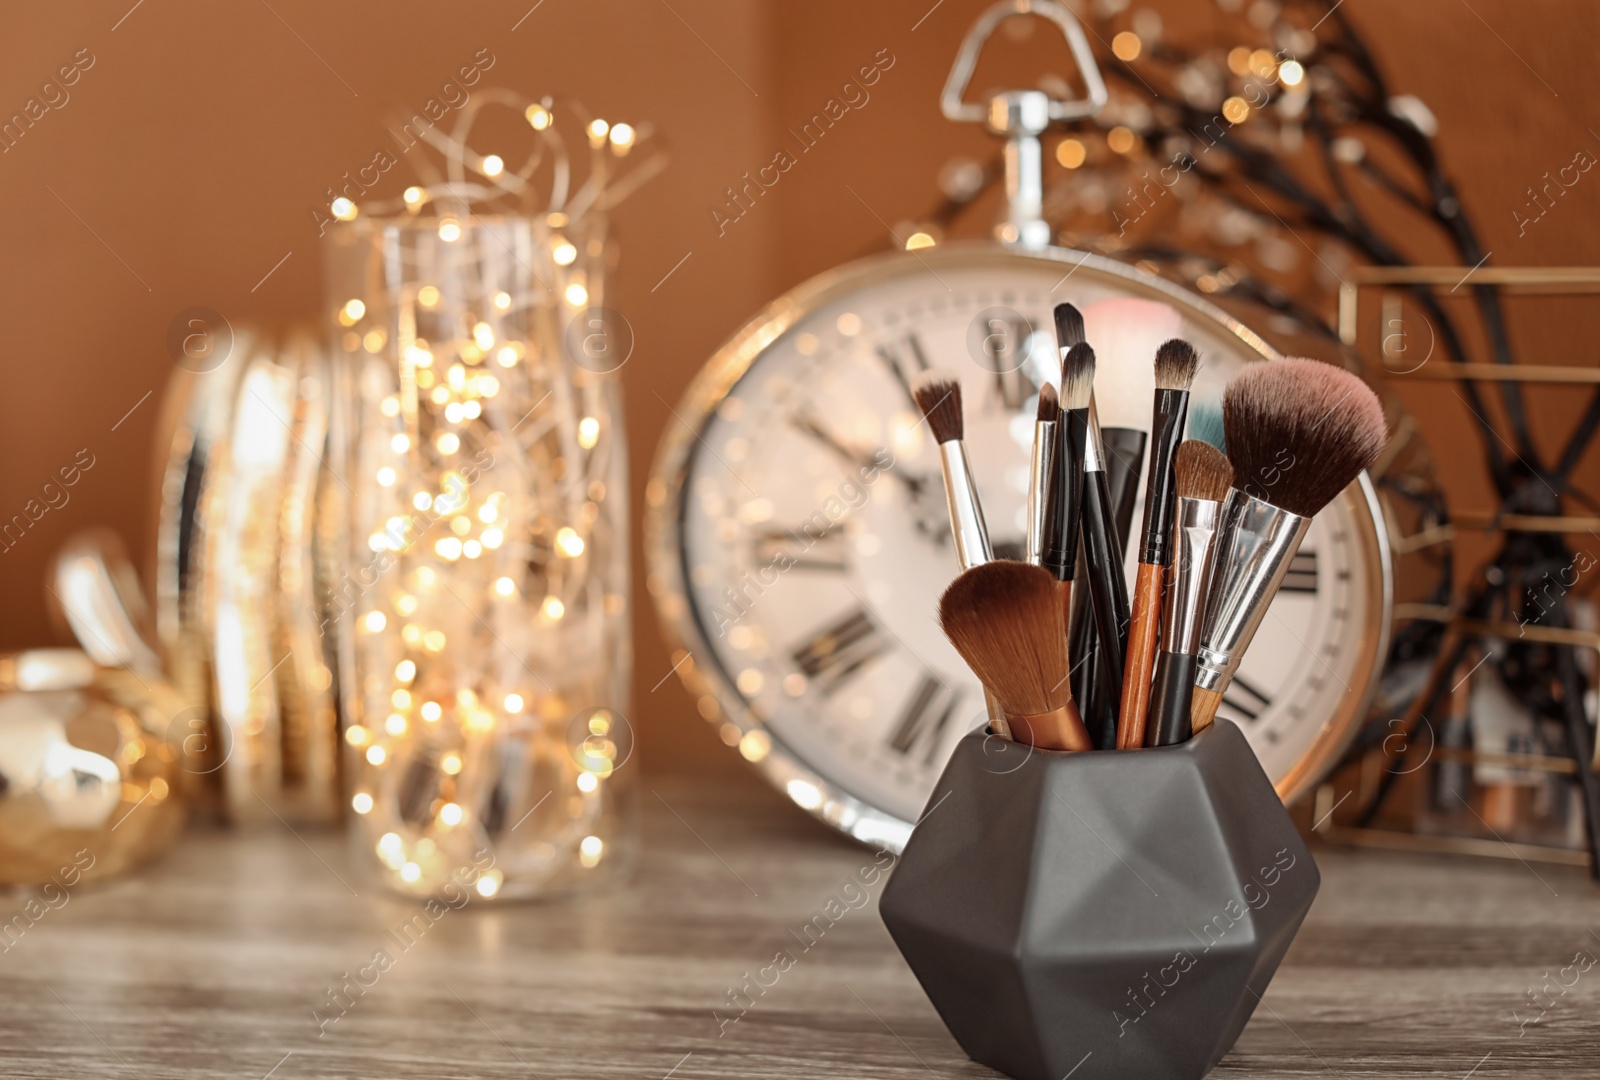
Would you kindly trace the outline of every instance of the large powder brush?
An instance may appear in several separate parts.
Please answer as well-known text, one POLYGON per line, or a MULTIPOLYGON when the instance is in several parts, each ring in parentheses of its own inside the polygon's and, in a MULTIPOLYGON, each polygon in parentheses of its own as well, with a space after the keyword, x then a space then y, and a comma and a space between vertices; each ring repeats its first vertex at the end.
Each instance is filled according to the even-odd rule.
POLYGON ((1042 748, 1073 751, 1092 749, 1088 734, 1071 696, 1065 618, 1055 575, 1040 566, 999 559, 972 568, 959 575, 940 598, 939 623, 953 645, 998 703, 1014 739, 1042 748))
POLYGON ((1306 358, 1254 364, 1231 382, 1224 394, 1223 411, 1228 455, 1234 471, 1233 485, 1222 507, 1213 574, 1208 592, 1192 709, 1192 725, 1197 732, 1211 723, 1233 676, 1310 525, 1310 520, 1377 458, 1388 438, 1382 403, 1358 377, 1340 368, 1306 358))

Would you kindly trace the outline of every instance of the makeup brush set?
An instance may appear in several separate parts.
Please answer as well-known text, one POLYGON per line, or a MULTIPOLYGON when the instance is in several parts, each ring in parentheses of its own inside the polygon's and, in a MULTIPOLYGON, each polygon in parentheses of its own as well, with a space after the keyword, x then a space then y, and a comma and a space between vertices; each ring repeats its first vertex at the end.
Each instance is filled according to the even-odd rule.
POLYGON ((1233 1046, 1311 904, 1320 880, 1314 863, 1243 734, 1216 712, 1315 515, 1376 459, 1387 438, 1378 397, 1353 374, 1309 359, 1252 363, 1224 389, 1220 448, 1184 432, 1206 426, 1190 416, 1190 388, 1201 359, 1190 343, 1174 337, 1158 347, 1137 569, 1130 598, 1122 565, 1145 433, 1100 430, 1094 398, 1095 352, 1078 309, 1063 303, 1054 312, 1062 376, 1040 390, 1033 435, 1024 560, 994 559, 965 448, 960 387, 951 375, 928 371, 912 389, 938 444, 960 573, 939 600, 940 626, 988 692, 990 725, 959 743, 880 901, 885 923, 949 1029, 971 1057, 1019 1078, 1059 1078, 1092 1058, 1093 1075, 1201 1077, 1233 1046))

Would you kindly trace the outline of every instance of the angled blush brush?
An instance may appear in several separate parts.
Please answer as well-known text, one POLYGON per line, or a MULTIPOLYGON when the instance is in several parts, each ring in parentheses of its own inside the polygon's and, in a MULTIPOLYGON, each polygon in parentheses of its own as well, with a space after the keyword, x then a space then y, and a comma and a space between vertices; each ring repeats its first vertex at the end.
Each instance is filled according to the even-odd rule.
POLYGON ((1093 748, 1070 693, 1065 621, 1057 579, 1046 569, 1023 562, 997 559, 962 572, 939 600, 939 622, 947 637, 998 703, 1013 738, 1042 749, 1082 751, 1093 748))
POLYGON ((1132 601, 1128 645, 1117 728, 1117 749, 1145 746, 1147 711, 1156 655, 1166 571, 1171 562, 1173 521, 1177 499, 1173 476, 1174 458, 1185 426, 1190 388, 1198 363, 1198 354, 1188 342, 1175 338, 1163 343, 1154 355, 1155 387, 1150 441, 1150 465, 1147 476, 1138 570, 1132 601))
POLYGON ((1233 470, 1224 453, 1205 442, 1193 439, 1184 441, 1176 451, 1174 467, 1176 502, 1171 558, 1166 568, 1166 595, 1164 600, 1161 650, 1158 654, 1150 697, 1145 746, 1166 746, 1186 741, 1192 733, 1191 703, 1197 666, 1204 590, 1210 576, 1217 522, 1221 504, 1232 484, 1233 470))
POLYGON ((1212 578, 1209 585, 1191 718, 1196 732, 1211 724, 1227 687, 1301 543, 1313 517, 1375 460, 1388 439, 1383 409, 1375 394, 1356 376, 1340 368, 1304 358, 1254 363, 1227 386, 1223 404, 1225 437, 1235 477, 1221 511, 1212 578))
POLYGON ((993 560, 993 555, 970 465, 964 447, 964 421, 960 385, 952 375, 938 370, 929 370, 921 374, 912 384, 913 397, 923 413, 938 444, 948 510, 958 563, 962 570, 993 560))

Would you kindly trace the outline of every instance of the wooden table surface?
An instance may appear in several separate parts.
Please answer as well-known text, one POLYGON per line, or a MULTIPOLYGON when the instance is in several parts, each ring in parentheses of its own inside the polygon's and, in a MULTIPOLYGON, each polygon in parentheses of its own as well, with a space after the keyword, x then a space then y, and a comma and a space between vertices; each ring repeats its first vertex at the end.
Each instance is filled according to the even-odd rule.
MULTIPOLYGON (((739 1078, 997 1076, 963 1057, 892 945, 873 904, 849 912, 724 1034, 712 1017, 732 987, 794 942, 789 936, 871 859, 870 852, 831 834, 750 779, 711 785, 648 775, 642 783, 645 851, 631 886, 587 898, 498 908, 475 902, 441 920, 322 1036, 311 1012, 342 972, 364 965, 418 906, 360 886, 340 834, 195 831, 142 875, 72 895, 0 956, 0 1074, 9 1077, 219 1077, 285 1080, 307 1077, 739 1078)), ((1243 1036, 1213 1076, 1579 1077, 1600 1075, 1600 965, 1583 974, 1570 965, 1580 950, 1600 959, 1600 890, 1576 869, 1315 848, 1325 882, 1303 930, 1243 1036)))

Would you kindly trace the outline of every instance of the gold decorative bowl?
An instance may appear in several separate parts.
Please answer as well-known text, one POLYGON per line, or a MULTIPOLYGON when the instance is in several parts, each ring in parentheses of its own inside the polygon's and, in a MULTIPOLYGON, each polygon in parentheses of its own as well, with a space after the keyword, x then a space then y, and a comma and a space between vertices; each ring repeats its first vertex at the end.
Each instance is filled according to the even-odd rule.
POLYGON ((169 726, 184 719, 182 704, 164 683, 126 670, 98 667, 77 649, 39 649, 0 657, 0 884, 70 889, 82 881, 107 879, 149 859, 167 848, 185 819, 177 755, 166 733, 169 726))

